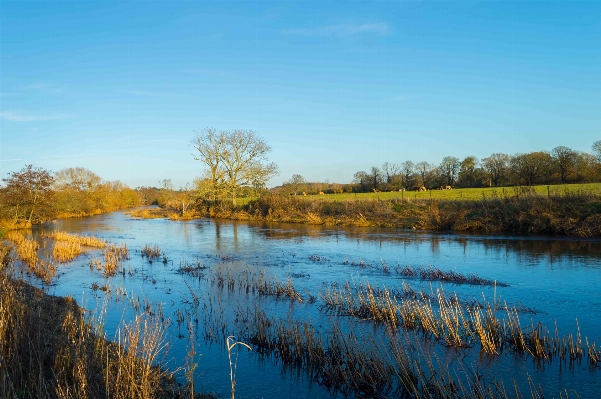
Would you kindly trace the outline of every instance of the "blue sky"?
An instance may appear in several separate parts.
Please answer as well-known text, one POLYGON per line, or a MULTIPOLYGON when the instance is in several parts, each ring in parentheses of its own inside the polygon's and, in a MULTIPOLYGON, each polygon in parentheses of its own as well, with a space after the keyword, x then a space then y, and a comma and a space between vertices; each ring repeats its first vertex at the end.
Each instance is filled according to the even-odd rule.
POLYGON ((0 1, 0 177, 31 163, 55 171, 67 167, 84 166, 107 180, 121 180, 130 186, 157 185, 160 179, 171 178, 178 187, 201 174, 202 165, 193 159, 190 145, 194 132, 205 127, 256 130, 273 148, 270 158, 280 166, 281 174, 269 182, 272 187, 298 173, 311 181, 350 182, 354 173, 385 162, 422 161, 437 163, 445 156, 484 158, 495 152, 513 153, 546 150, 561 145, 588 152, 593 142, 601 139, 601 1, 540 1, 291 2, 56 2, 0 1))

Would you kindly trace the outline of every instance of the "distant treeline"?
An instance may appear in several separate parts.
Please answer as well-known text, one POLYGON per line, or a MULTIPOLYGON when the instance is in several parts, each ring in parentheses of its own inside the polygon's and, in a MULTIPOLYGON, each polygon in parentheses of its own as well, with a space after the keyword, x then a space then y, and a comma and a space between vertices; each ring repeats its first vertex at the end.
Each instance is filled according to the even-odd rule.
POLYGON ((423 161, 416 163, 410 160, 399 163, 386 162, 380 167, 374 166, 368 171, 359 171, 355 173, 351 184, 323 183, 308 183, 301 175, 295 175, 282 186, 275 188, 275 192, 300 195, 304 194, 358 192, 412 190, 416 189, 465 188, 511 186, 530 186, 544 184, 588 183, 601 181, 601 140, 592 145, 593 154, 573 150, 564 146, 557 147, 549 152, 543 151, 510 155, 499 153, 495 153, 481 160, 472 155, 461 159, 451 156, 444 157, 438 165, 423 161))

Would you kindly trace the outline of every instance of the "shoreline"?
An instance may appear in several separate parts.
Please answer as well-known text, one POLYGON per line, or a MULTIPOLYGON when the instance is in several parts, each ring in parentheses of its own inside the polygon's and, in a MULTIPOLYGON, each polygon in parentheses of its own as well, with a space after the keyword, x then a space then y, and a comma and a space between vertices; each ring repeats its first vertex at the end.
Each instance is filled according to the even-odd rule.
POLYGON ((143 219, 152 218, 168 218, 172 220, 191 220, 205 217, 217 219, 291 223, 333 226, 362 227, 379 227, 421 230, 464 232, 537 234, 549 234, 575 238, 590 238, 601 237, 601 199, 594 195, 586 194, 566 197, 552 197, 529 195, 518 197, 486 199, 476 201, 393 199, 364 199, 336 201, 310 200, 274 195, 266 196, 235 207, 228 203, 209 204, 203 202, 183 215, 172 209, 158 208, 127 212, 130 216, 143 219))

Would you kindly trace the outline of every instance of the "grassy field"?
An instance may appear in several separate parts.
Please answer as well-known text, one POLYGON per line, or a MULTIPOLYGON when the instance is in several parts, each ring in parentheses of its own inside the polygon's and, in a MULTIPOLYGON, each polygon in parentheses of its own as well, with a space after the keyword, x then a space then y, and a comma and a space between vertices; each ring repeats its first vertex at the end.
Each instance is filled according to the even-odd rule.
POLYGON ((342 201, 348 199, 378 199, 387 200, 395 198, 402 199, 428 199, 451 200, 477 200, 497 198, 514 197, 525 192, 534 192, 540 195, 563 196, 567 194, 581 194, 590 193, 601 194, 601 183, 590 183, 586 184, 544 185, 529 187, 501 187, 479 188, 458 188, 451 190, 432 190, 419 192, 415 191, 396 192, 360 193, 348 193, 317 195, 310 195, 299 197, 313 200, 317 199, 321 199, 329 201, 342 201))

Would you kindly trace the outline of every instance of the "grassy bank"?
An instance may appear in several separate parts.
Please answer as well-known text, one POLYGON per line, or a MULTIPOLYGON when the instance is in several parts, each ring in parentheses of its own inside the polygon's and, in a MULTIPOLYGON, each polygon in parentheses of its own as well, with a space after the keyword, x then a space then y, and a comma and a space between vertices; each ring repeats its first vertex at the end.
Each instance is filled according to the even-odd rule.
POLYGON ((12 260, 9 247, 0 245, 0 398, 173 398, 192 397, 189 391, 175 383, 172 373, 156 365, 161 359, 165 345, 165 326, 158 318, 140 314, 132 323, 123 324, 114 344, 105 338, 100 320, 92 321, 86 318, 84 312, 72 298, 64 298, 47 295, 44 291, 11 277, 12 260))
POLYGON ((255 220, 349 226, 372 226, 437 230, 499 232, 571 235, 581 237, 601 237, 601 195, 590 192, 569 192, 558 195, 540 195, 535 192, 525 191, 511 196, 494 196, 477 200, 401 199, 348 199, 340 201, 271 195, 263 197, 240 206, 234 207, 227 204, 198 206, 196 215, 239 220, 255 220))

